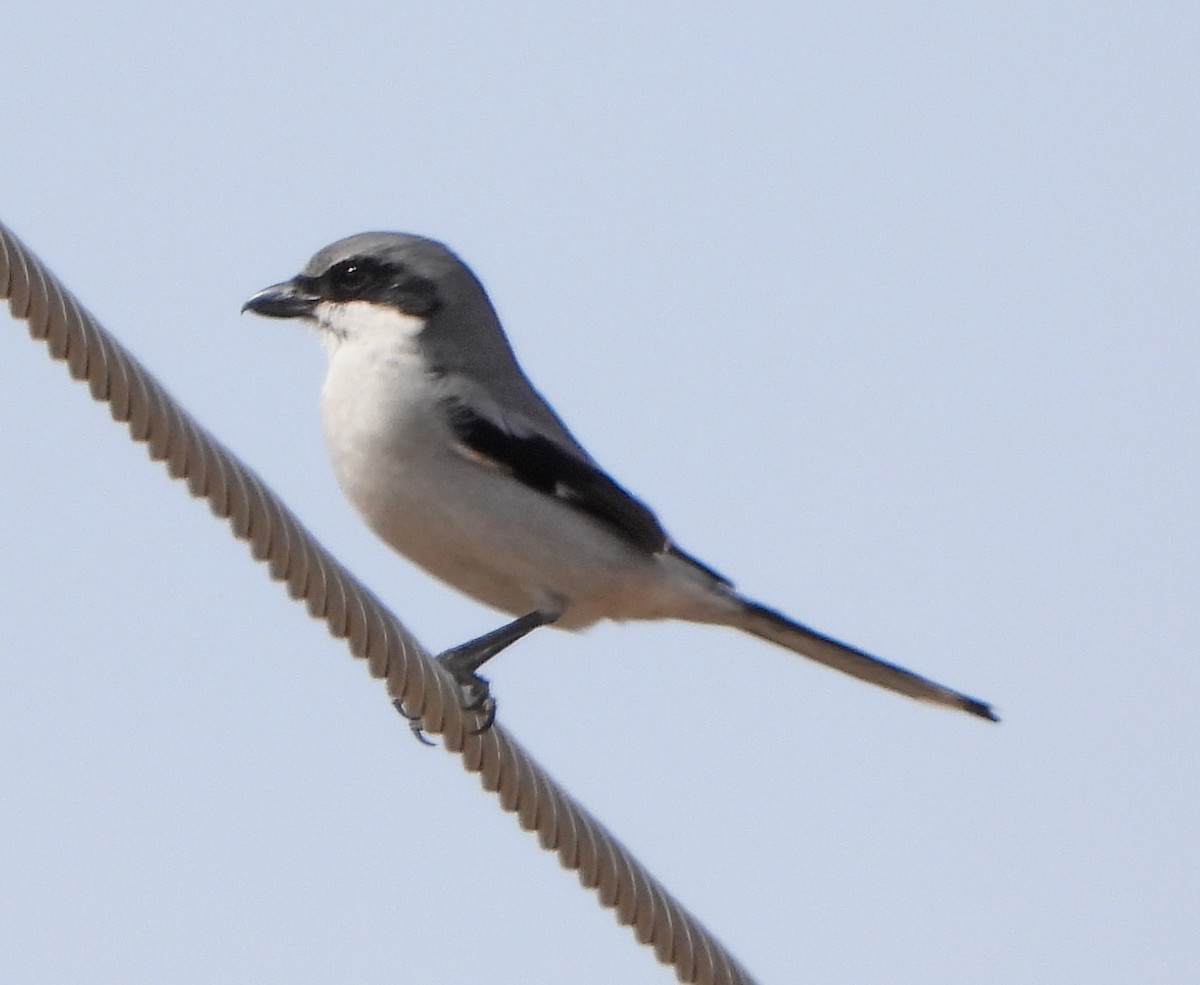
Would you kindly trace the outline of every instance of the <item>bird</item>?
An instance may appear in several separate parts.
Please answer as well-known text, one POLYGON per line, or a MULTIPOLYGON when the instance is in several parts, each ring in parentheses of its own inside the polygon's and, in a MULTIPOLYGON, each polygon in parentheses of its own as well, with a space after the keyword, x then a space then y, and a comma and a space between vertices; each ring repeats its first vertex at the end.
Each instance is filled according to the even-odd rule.
POLYGON ((298 275, 253 294, 241 309, 274 319, 298 319, 318 329, 329 359, 320 397, 322 433, 338 484, 372 531, 399 553, 458 591, 516 618, 495 630, 438 655, 469 700, 464 706, 487 710, 485 729, 496 713, 487 680, 477 673, 487 660, 541 625, 579 631, 602 620, 680 620, 738 629, 852 677, 919 700, 998 722, 993 706, 835 639, 740 594, 729 580, 675 544, 651 509, 609 476, 580 444, 522 371, 482 281, 447 245, 421 235, 371 231, 340 239, 316 253, 298 275))

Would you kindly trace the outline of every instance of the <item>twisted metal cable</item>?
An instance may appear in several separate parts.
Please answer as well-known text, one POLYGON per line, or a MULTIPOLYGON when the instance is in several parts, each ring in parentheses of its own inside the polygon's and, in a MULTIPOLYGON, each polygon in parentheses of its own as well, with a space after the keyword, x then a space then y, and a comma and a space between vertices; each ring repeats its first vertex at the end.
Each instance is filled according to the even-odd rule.
POLYGON ((132 438, 147 445, 150 458, 164 462, 171 477, 185 480, 192 496, 206 499, 215 516, 227 518, 236 536, 248 542, 252 557, 267 564, 272 579, 285 582, 292 599, 303 600, 312 617, 324 619, 333 637, 346 640, 353 655, 365 659, 371 676, 385 680, 389 695, 420 716, 427 732, 441 735, 445 749, 459 753, 465 769, 479 774, 483 788, 496 794, 504 810, 515 813, 522 829, 536 831, 541 847, 556 852, 563 867, 577 871, 582 886, 596 889, 601 904, 615 909, 618 922, 632 927, 637 942, 651 945, 660 961, 674 966, 679 981, 701 985, 754 985, 748 974, 704 927, 686 911, 597 820, 561 789, 499 724, 482 735, 473 734, 474 719, 460 710, 458 688, 382 602, 330 555, 253 473, 184 412, 149 373, 113 339, 22 243, 0 222, 0 298, 7 298, 13 317, 27 321, 30 335, 45 342, 54 358, 66 361, 71 377, 87 383, 94 399, 108 403, 113 420, 127 423, 132 438))

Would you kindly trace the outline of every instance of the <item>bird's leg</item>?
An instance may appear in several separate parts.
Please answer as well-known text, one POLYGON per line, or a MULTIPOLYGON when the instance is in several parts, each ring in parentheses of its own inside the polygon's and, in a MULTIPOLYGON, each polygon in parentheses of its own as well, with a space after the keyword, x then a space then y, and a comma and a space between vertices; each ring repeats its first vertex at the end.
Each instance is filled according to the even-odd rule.
POLYGON ((538 627, 551 623, 558 617, 558 613, 535 610, 473 640, 443 652, 436 657, 458 682, 465 686, 478 679, 476 672, 488 660, 538 627))
MULTIPOLYGON (((535 629, 554 622, 560 613, 556 611, 535 610, 475 639, 442 652, 436 658, 451 675, 459 686, 463 697, 462 709, 482 713, 483 723, 473 730, 475 735, 488 731, 495 719, 497 703, 490 693, 489 681, 477 674, 478 669, 491 658, 535 629)), ((398 699, 393 702, 400 714, 407 718, 414 733, 420 741, 430 744, 422 733, 420 716, 409 716, 398 699)))
POLYGON ((538 627, 554 621, 558 613, 536 610, 473 640, 440 653, 437 658, 460 686, 464 700, 462 705, 465 710, 482 712, 484 720, 474 733, 480 734, 490 728, 495 719, 496 701, 490 694, 489 682, 477 674, 478 669, 491 658, 538 627))

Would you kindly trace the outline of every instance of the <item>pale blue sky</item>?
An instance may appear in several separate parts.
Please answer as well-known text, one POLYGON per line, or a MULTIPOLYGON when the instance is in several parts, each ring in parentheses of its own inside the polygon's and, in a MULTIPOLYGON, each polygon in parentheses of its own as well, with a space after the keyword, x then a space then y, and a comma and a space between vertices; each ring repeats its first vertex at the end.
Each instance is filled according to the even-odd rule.
MULTIPOLYGON (((601 627, 581 636, 542 631, 503 657, 493 672, 504 724, 766 983, 1174 983, 1200 973, 1200 793, 1196 762, 1200 619, 1200 290, 1200 13, 1194 4, 641 4, 637 3, 132 5, 26 4, 4 14, 0 215, 200 420, 264 476, 321 539, 435 649, 491 628, 498 617, 417 573, 371 537, 335 490, 320 441, 315 403, 323 361, 316 341, 291 325, 237 317, 243 300, 337 237, 375 227, 442 237, 472 264, 491 292, 527 371, 603 464, 654 507, 683 546, 795 617, 999 705, 999 728, 873 690, 726 631, 676 625, 601 627)), ((0 325, 0 591, 6 615, 0 662, 0 981, 43 983, 665 983, 674 979, 449 758, 413 743, 374 681, 299 607, 10 320, 0 325)))

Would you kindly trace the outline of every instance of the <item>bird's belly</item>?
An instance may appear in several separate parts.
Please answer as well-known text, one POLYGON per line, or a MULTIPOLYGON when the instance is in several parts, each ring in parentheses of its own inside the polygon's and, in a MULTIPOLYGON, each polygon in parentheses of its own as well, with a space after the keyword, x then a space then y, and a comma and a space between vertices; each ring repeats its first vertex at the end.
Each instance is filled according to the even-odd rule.
POLYGON ((566 504, 526 486, 508 474, 460 450, 417 365, 392 358, 382 373, 377 358, 368 371, 352 362, 355 353, 344 353, 346 360, 333 359, 322 395, 322 414, 327 447, 340 487, 374 532, 396 550, 439 579, 482 602, 517 616, 535 610, 562 610, 559 626, 578 629, 603 618, 623 619, 654 618, 678 614, 680 603, 655 567, 660 561, 566 504))
POLYGON ((395 549, 438 578, 482 602, 517 616, 533 610, 563 609, 561 625, 574 629, 604 618, 652 617, 657 580, 650 570, 655 560, 598 526, 596 522, 494 470, 461 457, 448 448, 410 459, 395 458, 369 475, 358 469, 346 487, 347 494, 375 532, 395 549))

